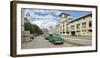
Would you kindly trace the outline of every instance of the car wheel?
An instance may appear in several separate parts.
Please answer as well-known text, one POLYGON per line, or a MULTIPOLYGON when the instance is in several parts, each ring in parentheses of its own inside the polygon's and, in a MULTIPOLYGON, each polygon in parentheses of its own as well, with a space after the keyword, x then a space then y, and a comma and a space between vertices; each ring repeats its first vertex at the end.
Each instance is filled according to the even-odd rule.
POLYGON ((49 42, 51 42, 50 39, 49 42))
POLYGON ((52 43, 55 44, 54 40, 53 39, 52 43))

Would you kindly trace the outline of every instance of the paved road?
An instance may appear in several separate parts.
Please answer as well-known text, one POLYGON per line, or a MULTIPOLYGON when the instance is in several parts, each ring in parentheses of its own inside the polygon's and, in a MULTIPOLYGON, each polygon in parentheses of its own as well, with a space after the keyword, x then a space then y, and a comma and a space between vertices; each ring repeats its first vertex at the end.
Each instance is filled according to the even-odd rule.
POLYGON ((21 47, 23 48, 21 49, 27 49, 40 48, 50 48, 63 47, 67 47, 80 46, 72 43, 67 42, 69 43, 65 42, 63 43, 65 44, 55 45, 51 43, 47 40, 43 39, 46 37, 41 36, 37 36, 39 37, 35 37, 32 41, 26 43, 22 43, 21 47))

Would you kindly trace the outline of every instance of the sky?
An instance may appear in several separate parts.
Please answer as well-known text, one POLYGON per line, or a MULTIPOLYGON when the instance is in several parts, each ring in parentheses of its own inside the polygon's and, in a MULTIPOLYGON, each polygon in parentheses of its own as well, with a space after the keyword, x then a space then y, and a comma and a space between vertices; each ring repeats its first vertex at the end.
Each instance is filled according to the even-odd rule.
POLYGON ((88 14, 92 12, 90 11, 84 11, 70 10, 63 10, 49 9, 41 9, 27 8, 22 8, 22 12, 24 13, 24 17, 26 17, 32 24, 36 24, 37 25, 41 28, 50 28, 52 25, 52 27, 57 25, 58 24, 59 24, 60 19, 59 15, 63 12, 70 15, 69 18, 73 19, 74 20, 80 17, 88 14))

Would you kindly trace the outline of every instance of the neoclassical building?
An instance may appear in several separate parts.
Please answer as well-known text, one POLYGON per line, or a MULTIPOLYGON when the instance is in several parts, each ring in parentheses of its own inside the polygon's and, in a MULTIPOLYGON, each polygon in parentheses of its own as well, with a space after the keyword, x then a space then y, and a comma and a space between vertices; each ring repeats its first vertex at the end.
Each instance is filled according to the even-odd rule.
POLYGON ((79 18, 73 20, 67 17, 71 15, 64 13, 62 13, 58 16, 60 16, 60 24, 56 26, 56 29, 59 34, 64 35, 77 36, 92 36, 92 14, 88 14, 79 18))

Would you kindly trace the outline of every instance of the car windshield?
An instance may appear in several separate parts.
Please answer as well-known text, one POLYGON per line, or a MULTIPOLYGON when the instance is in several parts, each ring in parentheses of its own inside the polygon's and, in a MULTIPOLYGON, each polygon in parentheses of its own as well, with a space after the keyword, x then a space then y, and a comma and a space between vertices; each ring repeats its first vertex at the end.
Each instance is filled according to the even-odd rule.
POLYGON ((60 37, 60 35, 58 34, 54 34, 51 36, 56 37, 60 37))
POLYGON ((58 34, 54 34, 54 36, 60 36, 58 34))

